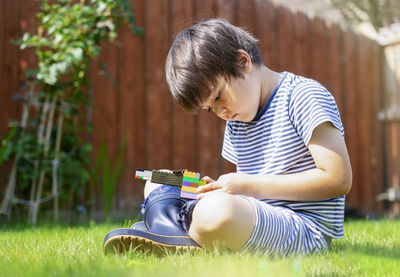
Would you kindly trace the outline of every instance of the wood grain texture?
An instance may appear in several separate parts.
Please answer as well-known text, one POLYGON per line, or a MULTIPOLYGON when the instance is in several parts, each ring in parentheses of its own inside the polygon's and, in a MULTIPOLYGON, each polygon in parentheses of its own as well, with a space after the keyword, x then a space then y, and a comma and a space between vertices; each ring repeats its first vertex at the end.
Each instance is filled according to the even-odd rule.
POLYGON ((348 196, 348 202, 354 207, 359 207, 360 202, 361 200, 359 194, 361 184, 360 182, 359 157, 358 148, 359 141, 358 137, 359 133, 358 102, 358 75, 357 50, 358 48, 357 39, 354 33, 350 31, 346 31, 344 35, 344 56, 345 62, 344 71, 346 100, 345 105, 344 112, 346 120, 344 123, 345 131, 345 138, 349 154, 353 172, 353 185, 351 191, 348 196))
MULTIPOLYGON (((118 100, 118 111, 120 115, 118 122, 118 138, 123 139, 126 135, 127 141, 126 152, 124 158, 124 164, 129 166, 128 170, 122 178, 118 187, 117 196, 120 201, 118 201, 118 209, 132 209, 138 206, 143 199, 143 193, 144 183, 134 178, 136 168, 146 168, 147 157, 146 152, 146 110, 144 78, 145 56, 144 37, 136 35, 132 32, 128 25, 124 24, 119 33, 119 40, 121 44, 118 54, 119 74, 120 89, 118 100)), ((144 0, 133 0, 129 2, 135 13, 137 25, 143 27, 144 19, 144 0)))
POLYGON ((145 12, 145 42, 146 46, 145 67, 145 77, 146 109, 148 141, 147 148, 147 153, 148 161, 147 166, 151 169, 172 168, 173 163, 172 148, 172 134, 173 130, 171 117, 172 101, 166 83, 164 69, 165 60, 168 51, 170 38, 169 33, 169 13, 168 0, 158 0, 156 1, 146 1, 145 12))
POLYGON ((273 70, 278 70, 278 49, 276 41, 277 39, 277 22, 276 11, 275 7, 271 2, 267 1, 257 0, 255 9, 256 13, 256 25, 255 34, 259 41, 259 45, 260 51, 264 61, 264 64, 269 68, 273 70))
POLYGON ((285 71, 294 72, 295 68, 294 47, 293 48, 294 40, 294 28, 292 12, 285 7, 281 6, 276 7, 277 23, 277 40, 276 42, 278 46, 278 71, 285 71))
POLYGON ((293 44, 294 52, 294 61, 295 65, 294 70, 295 73, 306 77, 310 77, 311 68, 310 61, 311 52, 310 29, 310 19, 304 14, 297 11, 294 15, 294 40, 293 44))
POLYGON ((359 174, 360 178, 359 181, 362 186, 359 190, 359 198, 364 200, 361 203, 361 208, 365 210, 371 210, 375 202, 374 199, 373 190, 371 180, 371 136, 370 121, 372 110, 373 77, 371 69, 372 65, 372 50, 370 47, 369 41, 366 37, 358 36, 358 45, 363 45, 363 47, 359 47, 358 56, 358 69, 359 67, 358 76, 358 113, 357 118, 359 118, 358 123, 359 129, 357 151, 362 158, 359 161, 359 174))

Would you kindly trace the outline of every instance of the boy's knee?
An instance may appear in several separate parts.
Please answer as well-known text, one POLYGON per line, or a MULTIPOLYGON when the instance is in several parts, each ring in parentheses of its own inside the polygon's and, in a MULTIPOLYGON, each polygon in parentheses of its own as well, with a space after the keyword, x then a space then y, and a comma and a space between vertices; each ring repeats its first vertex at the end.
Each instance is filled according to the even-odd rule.
POLYGON ((219 240, 222 241, 226 238, 227 232, 233 231, 232 228, 236 219, 235 216, 235 207, 234 198, 235 196, 221 192, 215 192, 200 200, 193 211, 192 220, 189 232, 190 236, 207 248, 212 248, 214 243, 219 240))
POLYGON ((232 219, 233 215, 233 206, 232 196, 228 194, 221 192, 215 192, 204 198, 199 201, 194 210, 193 213, 192 223, 196 229, 201 230, 205 232, 209 232, 214 231, 221 228, 228 223, 232 219))
POLYGON ((201 199, 196 206, 192 215, 192 222, 189 231, 189 235, 197 242, 207 249, 213 249, 215 244, 226 247, 234 251, 241 249, 249 239, 254 229, 256 220, 256 216, 254 208, 248 199, 235 195, 228 194, 223 192, 214 192, 201 199))

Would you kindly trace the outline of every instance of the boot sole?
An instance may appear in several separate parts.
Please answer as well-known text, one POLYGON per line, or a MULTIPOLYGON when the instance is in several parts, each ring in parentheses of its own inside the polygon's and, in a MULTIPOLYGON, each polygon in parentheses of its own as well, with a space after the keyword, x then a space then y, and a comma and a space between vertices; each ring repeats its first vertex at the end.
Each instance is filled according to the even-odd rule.
POLYGON ((198 251, 202 249, 199 245, 192 240, 189 236, 167 236, 150 233, 151 232, 124 228, 126 229, 117 229, 108 233, 104 240, 104 253, 126 253, 130 251, 135 251, 145 253, 154 253, 160 256, 170 253, 182 253, 198 251))

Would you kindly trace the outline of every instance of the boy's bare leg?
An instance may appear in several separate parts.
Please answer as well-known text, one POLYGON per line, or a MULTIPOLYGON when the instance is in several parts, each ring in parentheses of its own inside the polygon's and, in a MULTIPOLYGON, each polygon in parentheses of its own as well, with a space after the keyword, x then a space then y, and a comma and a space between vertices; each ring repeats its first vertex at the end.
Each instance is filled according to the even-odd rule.
POLYGON ((228 194, 223 192, 216 191, 210 193, 199 201, 194 209, 192 217, 192 222, 189 231, 189 235, 198 243, 207 249, 213 249, 214 245, 221 245, 235 251, 240 250, 246 243, 249 239, 255 227, 256 219, 256 212, 253 206, 249 200, 240 196, 228 194))

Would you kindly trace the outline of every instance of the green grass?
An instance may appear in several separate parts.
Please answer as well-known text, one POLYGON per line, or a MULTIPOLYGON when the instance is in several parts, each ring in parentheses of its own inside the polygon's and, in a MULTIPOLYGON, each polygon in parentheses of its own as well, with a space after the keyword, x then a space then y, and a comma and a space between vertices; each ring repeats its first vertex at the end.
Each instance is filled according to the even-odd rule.
MULTIPOLYGON (((203 252, 191 255, 171 255, 161 258, 150 255, 146 256, 135 253, 131 253, 124 255, 104 255, 102 249, 103 238, 109 230, 122 226, 115 224, 92 224, 85 226, 44 226, 33 228, 24 226, 0 227, 0 276, 158 276, 183 276, 187 277, 198 276, 241 276, 245 277, 249 276, 400 276, 400 221, 384 221, 350 221, 345 224, 346 239, 334 241, 329 252, 302 257, 296 257, 287 259, 277 258, 272 259, 266 256, 252 256, 247 254, 229 253, 209 253, 203 252)), ((123 226, 129 226, 132 222, 125 222, 123 226)))

